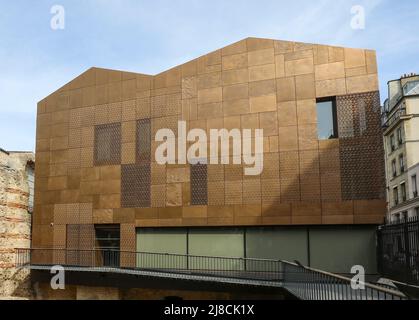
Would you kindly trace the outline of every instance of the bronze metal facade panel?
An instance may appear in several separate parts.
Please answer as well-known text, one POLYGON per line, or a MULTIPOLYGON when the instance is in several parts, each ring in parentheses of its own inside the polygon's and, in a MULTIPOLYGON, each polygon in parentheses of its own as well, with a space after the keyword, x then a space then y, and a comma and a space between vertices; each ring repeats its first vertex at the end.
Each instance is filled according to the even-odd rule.
POLYGON ((137 121, 136 142, 137 143, 136 148, 136 159, 137 163, 149 163, 151 160, 151 123, 150 119, 142 119, 137 121))
POLYGON ((146 227, 198 225, 204 226, 265 225, 356 223, 381 223, 385 213, 384 186, 384 161, 379 123, 378 83, 374 59, 364 59, 369 51, 283 41, 248 38, 235 45, 214 52, 155 76, 92 68, 85 73, 39 103, 37 123, 35 204, 33 245, 40 247, 61 247, 64 238, 70 247, 80 247, 73 243, 75 238, 85 237, 69 228, 67 238, 58 236, 62 226, 81 225, 91 228, 93 222, 123 224, 146 227), (184 120, 188 130, 198 128, 207 132, 211 129, 264 129, 264 170, 260 176, 252 177, 243 174, 244 165, 225 164, 191 167, 184 164, 159 165, 153 157, 159 143, 153 140, 156 133, 161 128, 171 129, 178 138, 178 120, 184 120), (339 139, 317 140, 315 99, 336 96, 339 139), (135 216, 129 209, 151 209, 153 214, 135 216), (349 211, 346 206, 363 207, 362 215, 349 211), (242 216, 233 216, 228 208, 239 207, 242 216), (202 213, 216 210, 217 216, 207 217, 202 213), (52 222, 60 228, 50 228, 52 222))
POLYGON ((150 191, 151 181, 151 169, 150 164, 134 164, 132 165, 123 165, 121 169, 121 207, 128 208, 135 208, 150 207, 151 203, 151 195, 150 191))
POLYGON ((191 183, 190 181, 191 187, 191 205, 208 205, 208 196, 207 191, 208 187, 207 180, 207 164, 197 164, 195 165, 191 165, 191 183))
POLYGON ((338 123, 340 142, 339 148, 340 152, 341 172, 342 199, 345 200, 385 199, 385 188, 384 165, 384 152, 382 142, 382 138, 380 118, 380 101, 378 92, 372 92, 368 93, 356 94, 337 97, 337 103, 338 123))
POLYGON ((115 123, 113 124, 108 124, 95 126, 94 158, 94 165, 106 165, 121 164, 121 123, 115 123))
POLYGON ((91 262, 94 257, 94 252, 91 250, 96 246, 94 245, 95 239, 95 232, 94 225, 72 225, 68 224, 67 227, 67 238, 66 236, 67 243, 66 247, 68 251, 66 255, 67 264, 82 265, 80 266, 86 265, 87 266, 92 265, 91 262))
POLYGON ((120 261, 121 267, 131 268, 135 267, 136 261, 136 256, 131 253, 136 251, 136 233, 134 224, 120 224, 120 245, 121 251, 120 261))

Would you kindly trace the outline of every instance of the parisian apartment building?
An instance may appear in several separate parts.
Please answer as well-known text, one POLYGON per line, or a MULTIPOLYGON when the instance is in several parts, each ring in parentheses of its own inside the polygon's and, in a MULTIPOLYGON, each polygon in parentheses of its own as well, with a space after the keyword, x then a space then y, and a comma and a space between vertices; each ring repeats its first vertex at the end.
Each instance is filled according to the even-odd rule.
MULTIPOLYGON (((220 49, 156 75, 92 68, 39 102, 37 111, 35 195, 32 242, 32 263, 44 265, 68 264, 81 267, 88 265, 89 252, 117 252, 108 262, 115 268, 128 269, 153 267, 154 260, 137 259, 133 253, 167 254, 245 258, 282 259, 340 274, 349 274, 352 266, 363 265, 368 275, 377 275, 375 232, 377 225, 384 223, 387 208, 385 172, 392 173, 394 160, 397 174, 386 180, 393 213, 413 212, 417 195, 416 175, 419 154, 413 128, 417 127, 416 120, 418 77, 403 78, 389 83, 388 122, 383 149, 380 100, 375 51, 268 39, 248 38, 220 49), (178 152, 174 164, 159 164, 155 155, 161 143, 154 138, 160 129, 170 129, 178 141, 182 120, 188 130, 199 129, 209 135, 210 129, 263 129, 263 171, 258 175, 245 175, 247 164, 235 162, 231 153, 225 163, 202 162, 182 164, 178 152), (37 252, 36 248, 49 249, 37 252)), ((53 292, 46 277, 39 276, 38 290, 44 297, 53 298, 56 293, 71 299, 80 297, 153 298, 172 296, 214 298, 222 294, 204 290, 199 293, 169 287, 153 288, 146 283, 124 288, 102 282, 79 268, 65 292, 53 292)))
POLYGON ((383 112, 383 124, 386 166, 388 207, 389 205, 388 221, 395 222, 399 222, 414 217, 419 217, 418 176, 419 178, 419 133, 417 129, 419 126, 419 76, 415 74, 408 74, 398 79, 388 82, 388 98, 385 102, 383 112))

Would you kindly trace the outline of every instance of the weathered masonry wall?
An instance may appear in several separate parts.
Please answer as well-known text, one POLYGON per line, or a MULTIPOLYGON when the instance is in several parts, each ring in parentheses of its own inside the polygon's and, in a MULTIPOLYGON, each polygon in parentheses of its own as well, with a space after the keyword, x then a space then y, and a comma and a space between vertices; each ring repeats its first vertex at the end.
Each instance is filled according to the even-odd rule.
POLYGON ((32 294, 29 277, 29 271, 25 270, 19 270, 15 268, 16 248, 29 248, 31 236, 31 215, 29 211, 30 187, 29 181, 32 180, 34 153, 10 153, 0 150, 0 299, 15 297, 20 298, 30 298, 32 294))

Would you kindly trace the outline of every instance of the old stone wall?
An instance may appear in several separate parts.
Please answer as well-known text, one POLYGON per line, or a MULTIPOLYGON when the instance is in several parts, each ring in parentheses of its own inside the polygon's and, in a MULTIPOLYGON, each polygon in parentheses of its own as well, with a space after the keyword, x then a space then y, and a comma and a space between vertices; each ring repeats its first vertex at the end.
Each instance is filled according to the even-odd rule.
POLYGON ((31 215, 28 210, 29 198, 29 192, 27 167, 34 159, 34 153, 6 153, 0 149, 0 299, 19 298, 32 298, 32 292, 29 278, 30 274, 28 270, 16 268, 16 248, 29 248, 31 236, 31 215))
POLYGON ((282 300, 289 297, 285 292, 281 293, 264 293, 246 292, 246 289, 242 292, 214 291, 199 291, 168 289, 137 288, 125 289, 113 287, 99 287, 76 285, 70 285, 66 286, 65 290, 53 290, 48 283, 38 283, 35 285, 36 297, 37 300, 162 300, 175 298, 185 300, 244 300, 256 300, 260 299, 277 300, 282 300))

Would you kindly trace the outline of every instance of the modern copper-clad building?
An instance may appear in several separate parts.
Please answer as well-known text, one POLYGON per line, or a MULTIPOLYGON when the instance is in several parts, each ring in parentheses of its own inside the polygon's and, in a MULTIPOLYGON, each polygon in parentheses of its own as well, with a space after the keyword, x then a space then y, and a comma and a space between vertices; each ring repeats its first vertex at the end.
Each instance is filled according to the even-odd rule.
MULTIPOLYGON (((120 71, 92 68, 38 103, 36 158, 35 205, 32 248, 65 248, 74 249, 113 248, 118 250, 222 256, 289 259, 336 272, 349 273, 351 264, 364 264, 368 273, 375 273, 375 226, 383 222, 386 210, 383 148, 380 124, 380 102, 375 51, 265 39, 248 38, 154 76, 120 71), (223 165, 158 165, 154 155, 159 143, 155 141, 155 133, 162 128, 171 128, 176 134, 179 120, 187 121, 187 129, 264 129, 264 169, 260 176, 246 176, 243 172, 244 165, 227 164, 223 165)), ((120 266, 131 266, 136 262, 121 256, 120 266)))

